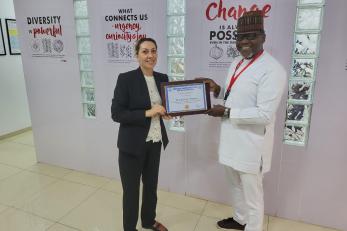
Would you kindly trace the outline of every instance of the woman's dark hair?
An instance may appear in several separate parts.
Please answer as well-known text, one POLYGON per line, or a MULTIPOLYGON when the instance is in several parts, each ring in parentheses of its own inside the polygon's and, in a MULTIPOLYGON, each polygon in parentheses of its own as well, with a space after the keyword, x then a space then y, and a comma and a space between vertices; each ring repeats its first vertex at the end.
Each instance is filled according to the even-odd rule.
POLYGON ((135 51, 136 55, 138 55, 140 47, 140 45, 144 42, 148 41, 154 43, 154 44, 157 50, 157 44, 155 40, 151 38, 142 38, 138 40, 135 45, 135 51))

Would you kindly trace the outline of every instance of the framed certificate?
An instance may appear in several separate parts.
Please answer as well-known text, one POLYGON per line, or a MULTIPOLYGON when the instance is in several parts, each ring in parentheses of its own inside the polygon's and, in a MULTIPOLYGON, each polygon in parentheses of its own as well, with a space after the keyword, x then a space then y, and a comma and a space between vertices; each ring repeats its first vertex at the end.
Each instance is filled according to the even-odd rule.
POLYGON ((20 55, 21 53, 19 43, 18 32, 15 19, 5 19, 7 32, 7 36, 9 47, 10 55, 20 55))
POLYGON ((2 23, 0 18, 0 55, 6 55, 6 52, 4 40, 2 28, 2 23))
POLYGON ((202 114, 211 108, 210 96, 210 92, 209 85, 202 80, 189 80, 187 81, 179 81, 163 83, 161 85, 161 92, 163 101, 163 105, 166 109, 168 115, 175 116, 185 115, 202 114))

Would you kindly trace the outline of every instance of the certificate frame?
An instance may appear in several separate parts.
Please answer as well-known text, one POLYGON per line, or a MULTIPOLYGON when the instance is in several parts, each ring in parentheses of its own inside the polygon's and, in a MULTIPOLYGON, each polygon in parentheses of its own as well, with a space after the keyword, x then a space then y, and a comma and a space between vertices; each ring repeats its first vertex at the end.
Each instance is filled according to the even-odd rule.
POLYGON ((167 111, 167 114, 171 116, 193 115, 206 113, 211 107, 210 92, 210 88, 208 83, 207 83, 203 80, 187 80, 183 81, 177 81, 171 82, 161 83, 161 94, 163 102, 163 105, 167 111), (189 110, 190 109, 185 110, 171 111, 170 109, 168 110, 169 103, 168 90, 183 87, 190 86, 194 86, 194 85, 201 88, 202 85, 203 93, 204 101, 204 105, 203 109, 202 107, 197 109, 189 110))
POLYGON ((0 56, 6 55, 6 51, 4 37, 3 35, 2 22, 0 18, 0 56))

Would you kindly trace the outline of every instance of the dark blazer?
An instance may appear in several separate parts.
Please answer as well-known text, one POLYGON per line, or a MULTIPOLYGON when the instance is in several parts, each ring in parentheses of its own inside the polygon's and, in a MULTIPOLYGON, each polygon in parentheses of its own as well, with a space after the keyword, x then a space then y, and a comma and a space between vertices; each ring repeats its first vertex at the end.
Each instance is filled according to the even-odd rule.
MULTIPOLYGON (((124 73, 121 73, 118 77, 117 83, 114 92, 114 96, 112 100, 111 113, 113 121, 120 123, 117 146, 121 151, 133 154, 140 155, 143 148, 150 128, 151 118, 145 118, 145 111, 151 108, 150 98, 145 78, 140 68, 124 73)), ((159 92, 160 94, 160 84, 163 82, 168 82, 168 76, 165 74, 154 72, 153 74, 159 92)), ((160 118, 161 129, 163 146, 166 147, 168 143, 168 139, 162 118, 160 118)))

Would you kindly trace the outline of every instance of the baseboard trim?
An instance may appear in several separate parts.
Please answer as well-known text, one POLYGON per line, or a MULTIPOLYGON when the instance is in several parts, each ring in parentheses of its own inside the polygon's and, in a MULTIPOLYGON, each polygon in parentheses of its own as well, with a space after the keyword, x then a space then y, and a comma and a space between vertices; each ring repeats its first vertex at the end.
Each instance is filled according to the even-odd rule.
POLYGON ((16 131, 3 135, 0 136, 0 140, 6 139, 20 134, 28 131, 32 130, 32 127, 29 127, 16 131))

